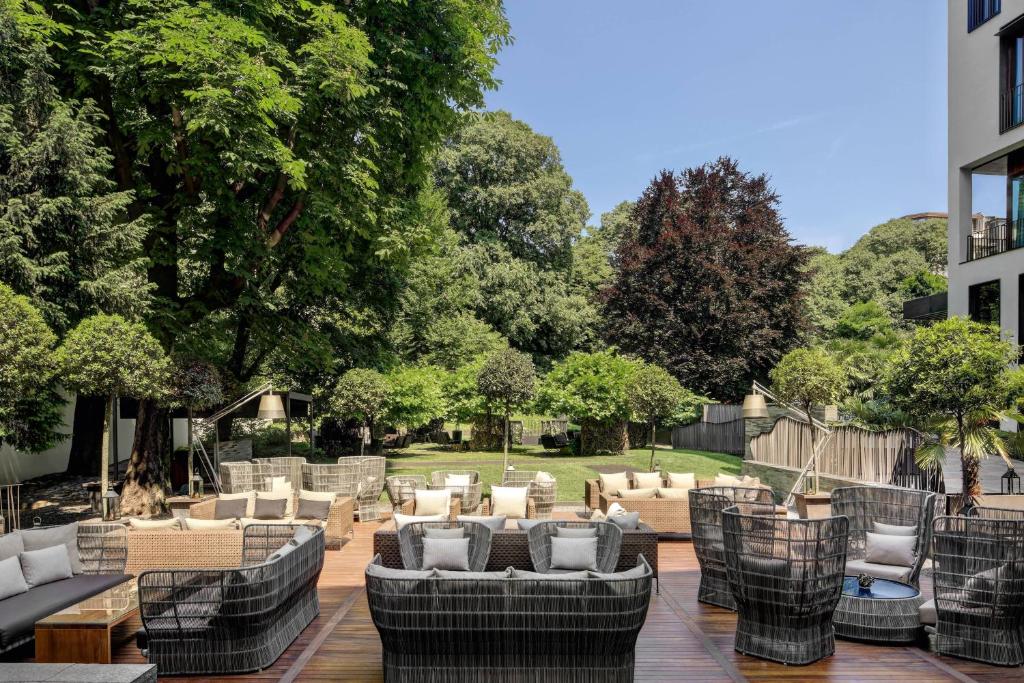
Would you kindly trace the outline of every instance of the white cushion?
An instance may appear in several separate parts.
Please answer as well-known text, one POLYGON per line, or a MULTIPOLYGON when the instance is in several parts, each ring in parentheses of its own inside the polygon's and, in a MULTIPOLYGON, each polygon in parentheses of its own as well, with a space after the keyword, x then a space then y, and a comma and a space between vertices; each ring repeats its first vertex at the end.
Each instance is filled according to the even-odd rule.
POLYGON ((395 522, 396 529, 400 529, 406 524, 414 522, 442 522, 448 520, 449 514, 437 515, 406 515, 399 513, 394 513, 393 517, 395 522))
MULTIPOLYGON (((604 521, 607 517, 606 513, 605 513, 599 509, 594 509, 591 514, 590 519, 592 521, 604 521)), ((613 503, 613 505, 618 505, 617 503, 613 503)))
POLYGON ((747 475, 743 475, 740 479, 740 483, 742 486, 754 488, 759 488, 761 485, 760 479, 757 477, 751 477, 747 475))
POLYGON ((923 625, 935 625, 937 622, 937 613, 935 600, 933 599, 927 601, 919 606, 919 622, 923 625))
POLYGON ((73 574, 67 547, 62 544, 36 550, 26 550, 19 555, 21 570, 26 585, 31 588, 56 581, 72 578, 73 574))
POLYGON ((670 488, 685 489, 693 488, 696 486, 695 473, 673 473, 669 472, 667 476, 670 488))
POLYGON ((288 517, 294 515, 295 508, 294 493, 289 483, 283 483, 283 485, 277 485, 269 491, 263 492, 256 492, 256 499, 275 500, 285 499, 286 501, 284 517, 288 517))
POLYGON ((605 516, 608 518, 618 515, 623 515, 628 513, 620 503, 614 502, 608 506, 605 516))
POLYGON ((317 519, 313 518, 295 518, 291 520, 291 524, 307 526, 324 527, 326 526, 326 520, 317 519))
POLYGON ((625 499, 647 499, 654 498, 656 494, 657 488, 639 488, 637 489, 620 489, 618 492, 618 497, 625 499))
POLYGON ((265 487, 268 491, 287 485, 290 489, 292 487, 285 476, 277 476, 273 477, 264 477, 265 487))
POLYGON ((912 568, 908 566, 904 567, 893 565, 887 565, 871 563, 863 560, 848 560, 846 566, 845 575, 850 576, 856 576, 863 573, 876 578, 880 578, 903 582, 908 582, 912 568))
POLYGON ((556 478, 548 472, 544 471, 538 471, 534 479, 537 483, 556 483, 556 478))
POLYGON ((731 487, 740 485, 741 480, 734 476, 720 473, 716 475, 714 482, 714 486, 718 487, 719 486, 731 487))
POLYGON ((608 474, 599 473, 599 487, 601 492, 612 493, 619 491, 621 489, 626 489, 630 488, 629 478, 626 472, 608 474))
POLYGON ((436 539, 453 538, 466 538, 466 531, 465 527, 437 528, 426 527, 422 529, 422 534, 424 538, 436 539))
POLYGON ((299 498, 315 501, 328 501, 332 503, 334 502, 337 496, 337 492, 317 492, 305 490, 299 490, 299 498))
POLYGON ((437 490, 419 489, 414 490, 415 506, 414 511, 416 515, 446 515, 450 513, 451 495, 451 491, 444 489, 437 490))
POLYGON ((671 499, 688 500, 689 496, 689 489, 685 488, 657 488, 657 498, 671 499))
POLYGON ((551 548, 551 569, 577 570, 597 570, 597 538, 561 538, 557 536, 550 538, 551 548))
POLYGON ((433 538, 425 537, 422 539, 423 545, 423 564, 422 569, 439 569, 469 571, 469 538, 433 538))
POLYGON ((916 536, 899 536, 866 532, 866 548, 865 561, 876 564, 903 566, 912 566, 916 560, 914 552, 916 544, 916 536))
POLYGON ((177 518, 153 520, 149 519, 129 518, 128 523, 131 528, 137 530, 144 530, 165 529, 178 530, 182 529, 180 520, 177 518))
POLYGON ((490 513, 495 516, 502 516, 512 519, 526 518, 527 514, 528 487, 491 487, 491 508, 490 513))
POLYGON ((598 530, 596 527, 556 527, 556 537, 563 538, 596 538, 598 530))
POLYGON ((253 517, 255 504, 256 492, 254 491, 248 491, 250 492, 236 493, 222 493, 218 494, 218 498, 222 500, 228 500, 247 499, 245 517, 253 517))
POLYGON ((664 484, 660 472, 634 472, 633 477, 634 484, 637 489, 654 488, 659 488, 664 484))
POLYGON ((445 474, 444 486, 449 487, 469 487, 471 484, 471 474, 445 474))
POLYGON ((901 536, 917 536, 917 525, 908 526, 892 525, 879 522, 873 522, 873 533, 901 536))
POLYGON ((238 529, 238 520, 232 519, 211 520, 191 518, 186 518, 183 521, 187 530, 211 530, 238 529))
POLYGON ((241 518, 239 521, 242 528, 252 525, 289 525, 299 523, 290 517, 285 518, 273 519, 241 518))
POLYGON ((29 591, 29 587, 25 579, 23 574, 19 557, 10 557, 0 561, 0 600, 29 591))

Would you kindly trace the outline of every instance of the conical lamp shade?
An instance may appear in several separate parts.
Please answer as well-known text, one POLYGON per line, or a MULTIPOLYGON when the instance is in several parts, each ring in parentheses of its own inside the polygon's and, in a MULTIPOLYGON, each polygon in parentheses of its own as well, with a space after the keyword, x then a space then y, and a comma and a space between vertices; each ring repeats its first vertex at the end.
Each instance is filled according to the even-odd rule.
POLYGON ((763 395, 759 394, 750 394, 745 396, 742 408, 742 413, 744 418, 765 418, 769 416, 765 399, 763 395))
POLYGON ((261 397, 257 415, 258 418, 265 419, 278 419, 286 417, 283 402, 279 395, 268 394, 261 397))

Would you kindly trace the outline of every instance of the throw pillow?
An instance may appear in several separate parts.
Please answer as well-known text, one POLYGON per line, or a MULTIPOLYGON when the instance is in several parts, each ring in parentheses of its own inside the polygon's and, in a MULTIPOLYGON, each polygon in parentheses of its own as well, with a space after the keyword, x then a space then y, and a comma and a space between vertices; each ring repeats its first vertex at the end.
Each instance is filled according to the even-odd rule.
POLYGON ((456 538, 464 538, 466 535, 466 531, 464 527, 444 528, 435 528, 425 527, 423 530, 423 537, 433 539, 456 538))
POLYGON ((657 488, 657 498, 687 500, 689 499, 689 488, 657 488))
POLYGON ((543 523, 549 520, 535 519, 518 519, 517 524, 518 528, 523 531, 528 531, 532 528, 538 524, 543 523))
POLYGON ((287 498, 274 499, 257 496, 254 509, 254 518, 262 520, 277 520, 284 519, 286 515, 287 502, 287 498))
POLYGON ((584 570, 597 570, 597 538, 560 538, 556 536, 551 538, 551 569, 584 570))
POLYGON ((535 482, 542 483, 552 484, 556 483, 556 478, 548 472, 542 471, 538 471, 534 479, 535 482))
POLYGON ((57 545, 65 545, 73 573, 80 574, 83 569, 79 556, 77 539, 78 531, 78 522, 55 527, 43 527, 20 530, 25 551, 37 550, 57 545))
POLYGON ((292 540, 293 544, 300 545, 310 539, 315 535, 314 529, 304 525, 296 528, 292 540))
POLYGON ((439 490, 417 489, 414 492, 415 504, 415 515, 437 515, 441 514, 446 515, 450 514, 451 492, 447 490, 439 490))
MULTIPOLYGON (((218 498, 215 503, 214 520, 238 519, 243 517, 252 516, 247 514, 247 509, 250 503, 244 499, 224 499, 218 498)), ((255 502, 253 502, 253 508, 255 511, 255 502)))
POLYGON ((633 530, 637 529, 640 521, 640 512, 632 512, 608 517, 608 521, 618 526, 623 530, 633 530))
POLYGON ((589 519, 592 521, 604 521, 607 517, 606 513, 598 509, 593 510, 589 519))
POLYGON ((127 521, 130 528, 137 530, 181 530, 181 523, 178 518, 162 519, 147 519, 131 518, 127 521))
POLYGON ((284 499, 287 503, 283 515, 285 517, 294 516, 294 492, 290 484, 286 484, 276 486, 268 491, 262 492, 256 492, 256 501, 261 499, 274 500, 284 499))
POLYGON ((714 482, 714 486, 719 487, 732 487, 740 485, 740 479, 734 476, 720 473, 716 475, 714 482))
POLYGON ((691 472, 692 473, 668 473, 669 484, 671 488, 683 489, 696 488, 695 474, 691 472))
POLYGON ((639 488, 637 489, 620 489, 618 492, 618 497, 625 499, 649 499, 655 497, 657 489, 655 488, 639 488))
POLYGON ((458 515, 456 521, 463 522, 470 522, 482 524, 490 528, 492 532, 504 529, 506 525, 506 518, 503 516, 480 516, 458 515))
POLYGON ((73 575, 67 548, 63 544, 52 546, 37 550, 27 550, 18 555, 25 584, 30 588, 60 580, 72 578, 73 575))
POLYGON ((24 545, 20 531, 13 531, 4 535, 0 535, 0 560, 8 559, 12 557, 16 558, 24 549, 24 545))
POLYGON ((761 485, 760 479, 756 477, 751 477, 744 474, 740 479, 740 484, 743 486, 753 488, 759 488, 761 485))
POLYGON ((274 477, 268 477, 264 478, 264 482, 265 490, 269 492, 287 485, 290 490, 291 486, 287 481, 287 477, 283 476, 276 476, 274 477))
POLYGON ((491 487, 491 514, 515 519, 527 517, 528 487, 491 487))
POLYGON ((913 566, 915 559, 914 551, 916 543, 916 536, 899 536, 866 532, 866 552, 865 561, 878 564, 901 566, 913 566))
POLYGON ((467 474, 449 474, 445 476, 444 485, 447 487, 453 487, 460 488, 469 487, 471 484, 471 475, 467 474))
POLYGON ((231 530, 238 529, 238 521, 235 519, 218 519, 210 520, 190 518, 182 520, 187 530, 231 530))
POLYGON ((286 556, 295 550, 298 546, 290 541, 283 545, 276 551, 267 557, 267 562, 271 562, 279 560, 286 556))
POLYGON ((556 537, 563 538, 596 538, 598 530, 596 527, 560 527, 556 527, 556 537))
POLYGON ((383 566, 375 563, 372 563, 366 566, 365 574, 369 576, 386 579, 409 579, 418 580, 430 578, 432 570, 409 570, 402 568, 392 568, 383 566))
POLYGON ((517 579, 546 580, 560 581, 587 579, 590 575, 588 571, 578 571, 558 573, 543 573, 519 569, 512 567, 510 573, 510 578, 517 579))
POLYGON ((610 504, 605 512, 606 517, 610 518, 617 515, 626 514, 626 510, 619 503, 615 502, 610 504))
POLYGON ((300 499, 304 498, 309 500, 334 502, 338 494, 334 492, 317 492, 304 490, 300 490, 299 495, 300 499))
POLYGON ((601 492, 608 493, 613 493, 623 489, 629 489, 630 485, 628 474, 624 471, 619 473, 605 474, 603 473, 599 474, 599 487, 601 492))
POLYGON ((393 517, 395 522, 396 529, 400 529, 408 523, 415 522, 442 522, 448 520, 448 515, 406 515, 399 513, 394 513, 393 517))
POLYGON ((222 493, 218 494, 217 500, 236 500, 241 499, 246 501, 246 508, 244 514, 238 516, 241 517, 252 517, 253 515, 255 502, 256 492, 252 491, 237 493, 222 493))
POLYGON ((873 533, 901 536, 917 536, 917 525, 908 526, 894 525, 877 522, 873 522, 873 533))
POLYGON ((423 564, 422 569, 441 569, 469 571, 469 538, 441 539, 428 537, 423 539, 423 564))
POLYGON ((328 518, 330 510, 332 504, 332 500, 316 500, 300 496, 295 515, 297 519, 313 519, 324 520, 328 518))
POLYGON ((9 557, 0 561, 0 600, 26 592, 30 589, 24 577, 21 566, 19 557, 9 557))
POLYGON ((658 488, 663 486, 663 481, 660 473, 656 472, 634 472, 633 476, 634 486, 637 489, 658 488))

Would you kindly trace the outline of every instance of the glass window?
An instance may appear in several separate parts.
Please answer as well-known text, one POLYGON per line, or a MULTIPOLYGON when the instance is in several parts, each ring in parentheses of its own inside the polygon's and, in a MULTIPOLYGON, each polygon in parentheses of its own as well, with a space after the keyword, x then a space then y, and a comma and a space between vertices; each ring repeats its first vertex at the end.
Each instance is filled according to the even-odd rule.
POLYGON ((972 31, 979 26, 998 14, 1001 9, 1001 0, 968 0, 968 32, 972 31))
POLYGON ((974 285, 969 288, 969 315, 971 319, 977 322, 994 324, 998 326, 1000 322, 1000 284, 999 279, 974 285))

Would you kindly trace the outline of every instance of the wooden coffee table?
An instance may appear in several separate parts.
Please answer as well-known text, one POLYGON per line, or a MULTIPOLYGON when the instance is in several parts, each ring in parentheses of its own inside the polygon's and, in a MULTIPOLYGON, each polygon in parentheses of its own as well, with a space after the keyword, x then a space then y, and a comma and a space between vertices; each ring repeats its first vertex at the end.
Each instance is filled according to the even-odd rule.
POLYGON ((136 581, 132 579, 38 621, 35 625, 35 661, 39 663, 62 663, 111 664, 111 630, 139 611, 136 581))

